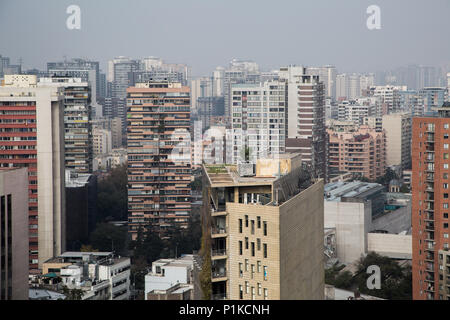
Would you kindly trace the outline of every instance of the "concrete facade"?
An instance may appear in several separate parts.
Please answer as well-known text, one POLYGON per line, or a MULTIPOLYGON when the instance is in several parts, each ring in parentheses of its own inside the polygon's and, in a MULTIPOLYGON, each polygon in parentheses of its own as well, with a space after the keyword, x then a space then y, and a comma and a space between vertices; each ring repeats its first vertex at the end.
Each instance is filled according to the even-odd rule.
POLYGON ((325 228, 336 228, 337 254, 339 260, 343 263, 351 263, 358 259, 367 252, 367 234, 370 230, 371 218, 371 208, 368 202, 364 203, 325 201, 324 208, 325 217, 324 220, 324 224, 325 228))
MULTIPOLYGON (((212 275, 212 289, 213 299, 269 300, 288 299, 323 299, 324 292, 323 251, 324 232, 323 223, 323 180, 314 181, 299 167, 290 169, 291 171, 280 177, 273 175, 242 177, 238 175, 236 166, 206 167, 211 214, 202 221, 210 234, 212 275), (302 186, 298 187, 298 181, 302 181, 302 186)), ((261 172, 258 165, 263 165, 267 167, 267 163, 258 162, 256 171, 261 172)))
POLYGON ((26 168, 19 168, 21 169, 0 170, 0 237, 1 241, 0 254, 0 300, 28 300, 28 205, 28 172, 26 168))
POLYGON ((385 132, 386 138, 386 166, 401 165, 403 170, 411 168, 411 128, 412 120, 409 113, 396 113, 394 114, 384 115, 382 119, 382 126, 385 132))
MULTIPOLYGON (((30 119, 23 123, 24 133, 6 133, 4 137, 9 137, 9 141, 5 142, 6 145, 14 145, 13 139, 20 140, 20 144, 27 145, 28 152, 11 150, 2 152, 6 155, 0 162, 2 167, 20 167, 25 166, 29 167, 30 184, 29 191, 30 224, 34 229, 30 236, 30 269, 35 271, 42 266, 42 262, 62 252, 65 247, 65 210, 64 155, 64 120, 63 93, 62 88, 50 87, 37 87, 36 76, 14 75, 5 76, 5 84, 0 89, 0 106, 4 110, 3 121, 13 118, 21 122, 25 113, 30 119), (26 157, 17 155, 29 153, 26 157)), ((13 123, 5 126, 15 128, 13 123)))

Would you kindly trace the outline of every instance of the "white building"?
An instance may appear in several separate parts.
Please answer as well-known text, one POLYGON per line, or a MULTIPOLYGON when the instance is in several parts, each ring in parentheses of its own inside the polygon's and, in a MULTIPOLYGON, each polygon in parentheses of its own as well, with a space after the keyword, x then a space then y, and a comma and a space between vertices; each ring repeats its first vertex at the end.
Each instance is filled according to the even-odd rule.
POLYGON ((94 156, 102 155, 110 153, 112 149, 112 138, 111 131, 104 129, 98 129, 96 128, 92 130, 93 138, 93 150, 94 156))
POLYGON ((177 259, 160 259, 152 263, 152 270, 145 277, 145 298, 147 301, 147 294, 151 292, 162 291, 167 290, 179 284, 193 284, 194 256, 192 255, 185 255, 177 259))
POLYGON ((277 155, 285 152, 286 124, 286 112, 287 104, 286 97, 287 87, 285 82, 277 81, 270 81, 258 84, 233 84, 231 97, 232 105, 231 115, 233 135, 233 144, 232 162, 236 164, 245 160, 245 150, 247 146, 250 150, 249 157, 249 162, 256 163, 257 158, 265 158, 270 155, 277 155))
POLYGON ((61 277, 63 286, 65 286, 69 289, 80 289, 83 291, 82 300, 129 300, 130 296, 130 258, 126 257, 114 256, 113 252, 65 252, 59 256, 50 259, 43 264, 43 273, 53 272, 61 277))
POLYGON ((368 183, 357 181, 351 182, 336 182, 325 185, 324 192, 324 228, 335 229, 336 236, 337 256, 340 262, 346 264, 354 262, 371 251, 394 258, 405 259, 411 259, 412 253, 411 222, 411 199, 409 195, 397 194, 385 194, 381 185, 374 183, 368 183))

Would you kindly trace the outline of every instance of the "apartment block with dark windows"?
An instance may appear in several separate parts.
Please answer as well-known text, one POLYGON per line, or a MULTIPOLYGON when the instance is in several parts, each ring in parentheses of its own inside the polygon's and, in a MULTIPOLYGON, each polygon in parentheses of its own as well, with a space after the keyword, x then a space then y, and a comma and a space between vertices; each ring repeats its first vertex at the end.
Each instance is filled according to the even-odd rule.
POLYGON ((128 184, 129 230, 134 240, 140 227, 144 230, 150 228, 163 236, 168 229, 175 228, 186 228, 191 210, 191 189, 189 185, 191 181, 190 144, 189 130, 190 126, 190 88, 177 83, 163 82, 146 82, 127 89, 127 102, 128 184))

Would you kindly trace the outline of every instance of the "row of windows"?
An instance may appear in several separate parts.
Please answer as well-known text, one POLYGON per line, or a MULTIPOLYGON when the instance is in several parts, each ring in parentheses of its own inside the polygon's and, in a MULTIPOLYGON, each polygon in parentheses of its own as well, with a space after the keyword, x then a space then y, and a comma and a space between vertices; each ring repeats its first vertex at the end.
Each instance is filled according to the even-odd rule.
MULTIPOLYGON (((252 297, 252 301, 256 299, 256 291, 255 287, 252 286, 251 289, 249 284, 246 280, 245 285, 245 293, 248 294, 251 292, 252 297)), ((263 289, 261 283, 257 283, 258 296, 262 296, 260 295, 264 294, 264 300, 267 300, 268 298, 268 289, 266 288, 263 289)), ((243 285, 239 285, 239 299, 243 300, 242 299, 244 298, 244 287, 243 285)))
MULTIPOLYGON (((251 234, 255 234, 255 220, 250 220, 251 226, 251 234)), ((263 221, 263 235, 266 236, 267 236, 267 221, 263 221)), ((239 219, 239 233, 242 233, 243 231, 243 220, 241 219, 239 219)), ((257 228, 260 229, 261 227, 261 218, 262 217, 258 216, 256 222, 257 228)), ((248 215, 245 215, 245 227, 248 228, 249 226, 249 219, 248 215)))
MULTIPOLYGON (((267 258, 267 244, 263 243, 263 257, 266 258, 267 258)), ((255 242, 251 242, 251 254, 254 258, 255 254, 255 242)), ((239 255, 242 255, 243 253, 243 241, 239 241, 239 255)), ((247 236, 245 239, 245 249, 248 250, 249 248, 249 240, 247 236)), ((257 250, 260 251, 261 247, 261 242, 259 238, 257 240, 257 250)))

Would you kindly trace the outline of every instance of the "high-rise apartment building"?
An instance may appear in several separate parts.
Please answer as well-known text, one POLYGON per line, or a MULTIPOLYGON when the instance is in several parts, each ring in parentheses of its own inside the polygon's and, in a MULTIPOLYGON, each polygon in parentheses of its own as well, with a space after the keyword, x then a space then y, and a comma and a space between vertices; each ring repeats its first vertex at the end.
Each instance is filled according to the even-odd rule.
POLYGON ((419 95, 420 95, 423 108, 423 114, 432 113, 434 108, 440 107, 447 99, 447 92, 445 87, 426 87, 419 90, 419 95))
POLYGON ((126 128, 127 124, 126 121, 127 109, 126 105, 127 89, 132 83, 132 77, 133 73, 139 71, 140 66, 139 61, 124 57, 119 57, 109 62, 109 72, 113 77, 111 89, 111 113, 113 117, 118 117, 122 119, 123 144, 125 145, 126 141, 126 128))
POLYGON ((306 67, 306 73, 312 75, 318 75, 320 80, 324 83, 325 93, 325 97, 329 97, 335 100, 336 98, 336 78, 337 74, 336 67, 329 65, 321 67, 306 67))
POLYGON ((17 168, 15 169, 0 169, 0 300, 28 300, 28 241, 25 241, 28 237, 28 172, 26 168, 17 168))
POLYGON ((95 156, 107 154, 111 152, 112 150, 112 135, 110 130, 104 129, 94 128, 93 131, 93 153, 95 156))
POLYGON ((379 132, 366 126, 361 126, 357 131, 351 132, 338 132, 328 129, 329 142, 328 149, 329 173, 335 175, 342 173, 352 173, 356 175, 363 176, 369 179, 374 180, 384 175, 386 170, 385 149, 385 135, 383 131, 379 132))
POLYGON ((287 130, 286 151, 289 152, 301 153, 303 162, 310 165, 315 176, 327 179, 326 145, 325 112, 324 86, 317 75, 309 75, 305 74, 305 68, 298 66, 288 66, 290 67, 280 68, 280 81, 285 81, 288 86, 287 130))
POLYGON ((285 152, 287 100, 287 86, 285 82, 281 81, 274 81, 257 84, 233 84, 231 89, 232 93, 231 122, 233 134, 233 146, 232 163, 238 163, 248 161, 255 164, 257 159, 278 155, 285 152), (245 154, 248 149, 248 155, 245 154))
POLYGON ((412 119, 410 113, 403 112, 405 113, 395 113, 382 116, 382 128, 384 129, 386 137, 386 165, 389 166, 401 165, 402 169, 403 170, 411 168, 411 127, 412 119))
POLYGON ((69 61, 53 62, 47 62, 47 72, 50 77, 60 77, 81 78, 81 82, 88 82, 91 89, 91 102, 93 115, 98 118, 103 116, 102 106, 97 103, 103 98, 102 93, 100 71, 98 61, 93 61, 82 59, 73 59, 69 61))
POLYGON ((377 112, 377 116, 382 116, 391 113, 395 113, 401 111, 400 106, 401 108, 401 99, 400 92, 407 90, 406 86, 397 86, 388 85, 384 86, 374 86, 370 87, 369 91, 369 95, 375 97, 379 97, 381 105, 381 112, 377 112))
POLYGON ((62 252, 65 248, 65 204, 64 181, 64 93, 62 88, 38 86, 36 76, 30 75, 6 75, 4 84, 0 89, 0 145, 2 149, 0 160, 0 167, 4 168, 21 167, 27 167, 29 178, 28 200, 29 216, 29 261, 30 273, 35 271, 42 266, 42 262, 62 252))
POLYGON ((434 117, 419 117, 413 118, 412 142, 412 218, 413 256, 412 265, 413 279, 413 300, 450 300, 449 279, 449 224, 449 177, 450 148, 450 104, 448 103, 442 106, 434 117))
POLYGON ((323 180, 311 180, 310 174, 302 169, 299 155, 289 154, 277 159, 260 159, 256 164, 256 174, 243 176, 239 174, 238 165, 204 165, 204 211, 202 216, 205 251, 202 267, 211 268, 211 299, 255 300, 304 299, 323 299, 324 294, 323 215, 323 180))
POLYGON ((134 240, 140 226, 164 233, 167 228, 176 227, 186 228, 191 209, 190 198, 191 164, 191 156, 189 132, 190 124, 190 88, 177 83, 163 82, 146 82, 127 89, 128 121, 127 135, 128 147, 128 182, 129 230, 134 240))
POLYGON ((93 156, 92 145, 92 132, 91 121, 92 117, 91 110, 91 92, 88 82, 83 82, 80 78, 58 77, 40 78, 37 86, 59 86, 63 88, 64 92, 64 132, 65 154, 65 168, 78 173, 92 173, 92 160, 93 156))

